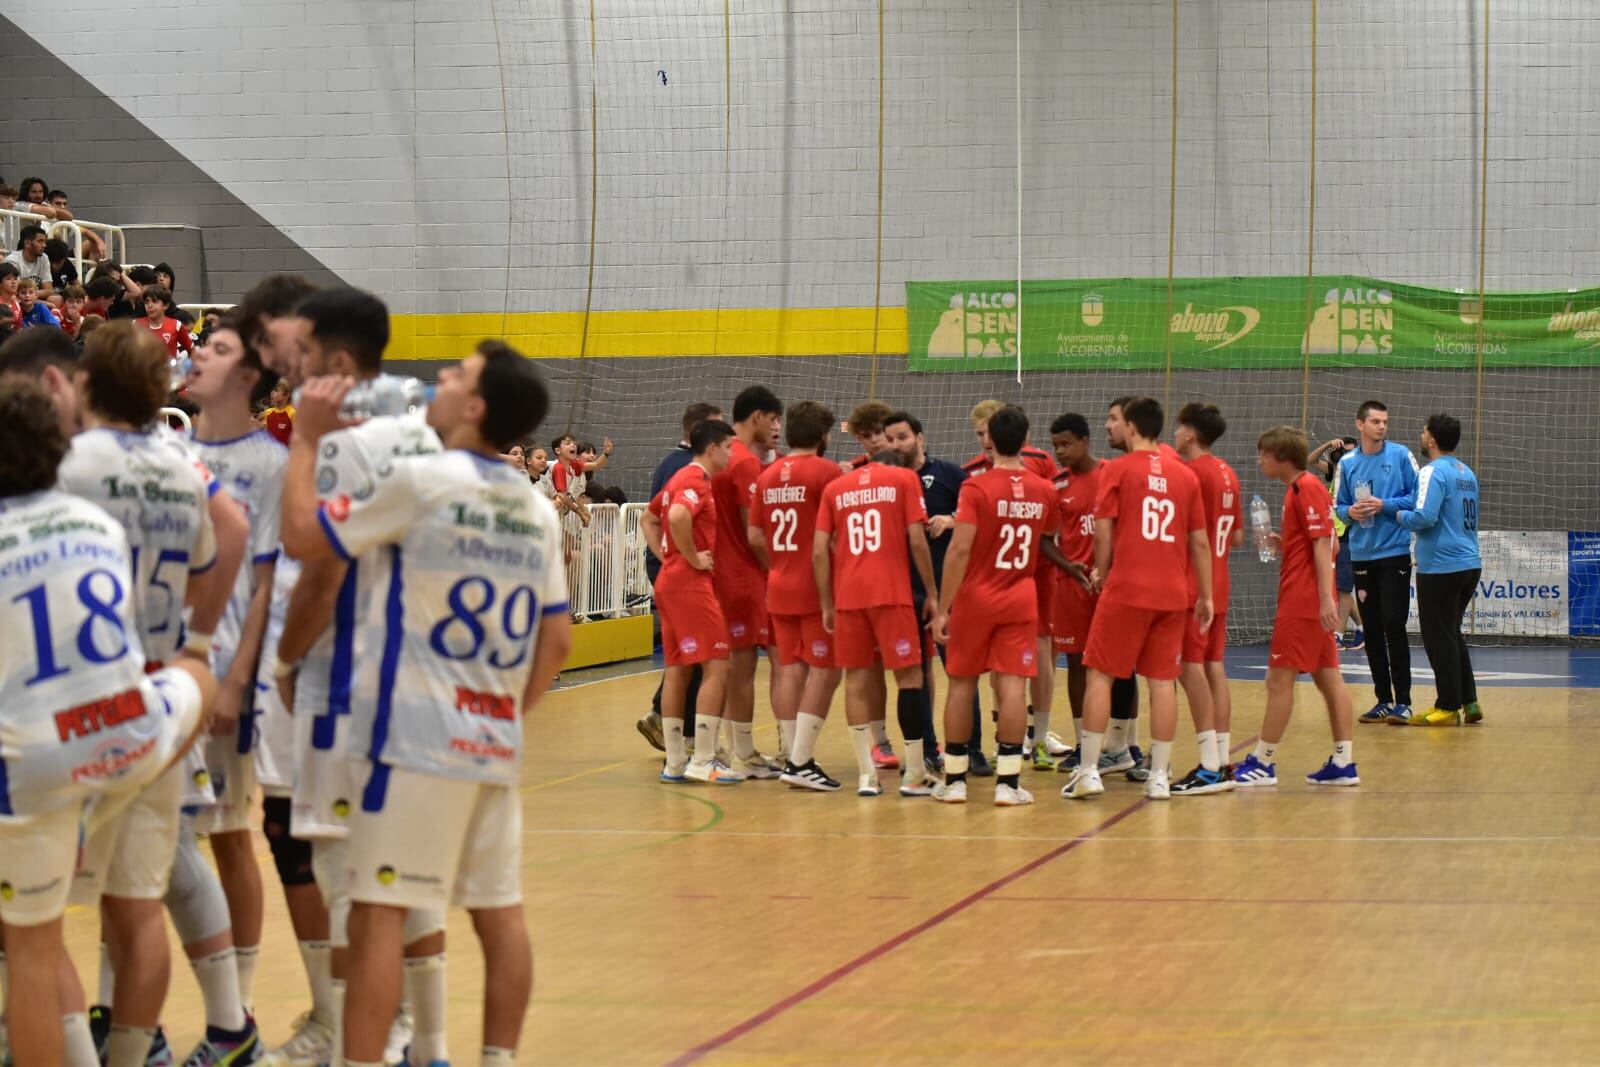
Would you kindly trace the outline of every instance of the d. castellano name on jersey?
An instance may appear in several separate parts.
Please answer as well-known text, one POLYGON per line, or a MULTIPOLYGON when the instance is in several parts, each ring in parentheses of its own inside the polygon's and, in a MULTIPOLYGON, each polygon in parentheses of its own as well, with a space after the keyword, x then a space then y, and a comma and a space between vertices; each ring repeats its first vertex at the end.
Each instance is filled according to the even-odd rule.
POLYGON ((848 508, 868 506, 880 503, 895 503, 897 498, 896 486, 886 485, 853 490, 847 490, 840 493, 837 499, 839 508, 848 508))

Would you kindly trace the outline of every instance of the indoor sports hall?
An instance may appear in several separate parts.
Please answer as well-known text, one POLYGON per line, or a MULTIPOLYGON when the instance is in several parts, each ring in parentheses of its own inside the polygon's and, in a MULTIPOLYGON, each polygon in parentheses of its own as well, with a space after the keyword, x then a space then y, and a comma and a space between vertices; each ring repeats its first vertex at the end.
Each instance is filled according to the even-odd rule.
MULTIPOLYGON (((71 216, 0 204, 6 254, 41 216, 87 278, 97 258, 168 267, 177 303, 204 319, 276 272, 376 292, 392 312, 385 370, 431 382, 484 338, 501 338, 537 362, 553 400, 521 463, 589 445, 586 492, 562 517, 574 651, 554 687, 528 715, 522 779, 522 882, 537 976, 516 1062, 534 1064, 1593 1063, 1600 1055, 1600 506, 1600 67, 1600 6, 1580 0, 248 0, 231 3, 0 0, 0 188, 33 174, 70 196, 71 216), (961 465, 983 452, 969 414, 984 399, 1022 407, 1044 452, 1058 415, 1082 414, 1098 458, 1115 457, 1103 426, 1119 397, 1159 400, 1169 442, 1184 404, 1216 404, 1228 424, 1214 451, 1236 470, 1245 519, 1258 495, 1276 520, 1285 489, 1258 469, 1257 437, 1278 425, 1354 442, 1364 401, 1387 405, 1389 437, 1422 464, 1428 418, 1450 413, 1482 499, 1471 515, 1482 566, 1463 622, 1482 720, 1438 729, 1357 722, 1358 788, 1322 789, 1304 780, 1327 757, 1328 715, 1308 678, 1299 679, 1273 786, 1158 802, 1117 769, 1092 801, 1064 800, 1065 773, 1026 763, 1030 807, 991 807, 994 778, 973 777, 966 805, 898 795, 899 763, 879 769, 882 796, 857 796, 842 688, 815 755, 847 784, 831 794, 750 779, 731 787, 662 780, 663 755, 640 734, 665 666, 644 534, 657 464, 679 444, 684 407, 703 400, 727 412, 752 384, 835 412, 829 459, 860 454, 846 415, 868 400, 917 416, 929 455, 961 465)), ((1225 765, 1258 751, 1280 570, 1248 531, 1232 558, 1224 664, 1234 712, 1225 765)), ((265 837, 256 832, 266 911, 252 1009, 265 1048, 284 1042, 307 1003, 306 979, 265 837)), ((457 908, 447 927, 450 1060, 474 1064, 486 988, 470 918, 457 908)), ((1357 615, 1339 637, 1339 669, 1358 718, 1385 695, 1370 663, 1376 632, 1357 615)), ((202 998, 173 933, 172 983, 161 1022, 180 1055, 204 1033, 202 998)), ((1437 698, 1412 584, 1406 633, 1418 712, 1437 698)), ((66 915, 68 947, 92 990, 99 937, 92 909, 66 915)), ((780 748, 765 652, 755 674, 754 742, 763 754, 780 748)), ((1074 745, 1065 658, 1056 660, 1051 730, 1074 745)), ((1173 780, 1196 763, 1196 732, 1180 692, 1173 780)), ((993 695, 982 682, 979 748, 997 759, 993 695)), ((1141 682, 1139 733, 1148 751, 1149 688, 1141 682)), ((934 667, 938 737, 949 679, 934 667)), ((905 758, 890 693, 887 742, 905 758)))

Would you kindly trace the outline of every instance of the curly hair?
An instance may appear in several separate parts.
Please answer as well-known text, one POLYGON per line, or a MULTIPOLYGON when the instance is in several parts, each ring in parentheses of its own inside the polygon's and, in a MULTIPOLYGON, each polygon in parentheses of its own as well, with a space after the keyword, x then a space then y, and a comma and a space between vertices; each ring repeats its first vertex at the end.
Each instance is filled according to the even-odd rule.
POLYGON ((37 381, 14 375, 0 381, 0 497, 11 497, 50 489, 57 482, 57 469, 68 448, 68 440, 59 425, 55 408, 50 396, 37 381))

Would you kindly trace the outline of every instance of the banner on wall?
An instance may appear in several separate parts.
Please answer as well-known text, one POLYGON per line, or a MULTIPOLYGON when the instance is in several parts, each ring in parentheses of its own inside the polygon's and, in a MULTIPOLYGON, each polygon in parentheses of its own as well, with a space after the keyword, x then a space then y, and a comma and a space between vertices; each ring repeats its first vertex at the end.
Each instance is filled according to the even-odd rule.
MULTIPOLYGON (((1539 637, 1600 636, 1600 533, 1553 531, 1481 531, 1478 538, 1484 566, 1463 628, 1469 634, 1539 637)), ((1413 582, 1408 630, 1417 634, 1416 590, 1413 582)))
POLYGON ((1020 302, 1015 281, 906 282, 909 362, 916 371, 965 372, 1015 368, 1020 347, 1024 370, 1046 371, 1159 369, 1164 366, 1169 340, 1175 368, 1299 368, 1306 352, 1315 367, 1471 369, 1476 366, 1480 326, 1486 367, 1600 366, 1600 289, 1479 295, 1348 276, 1288 277, 1175 278, 1169 300, 1167 279, 1040 280, 1023 282, 1020 302))

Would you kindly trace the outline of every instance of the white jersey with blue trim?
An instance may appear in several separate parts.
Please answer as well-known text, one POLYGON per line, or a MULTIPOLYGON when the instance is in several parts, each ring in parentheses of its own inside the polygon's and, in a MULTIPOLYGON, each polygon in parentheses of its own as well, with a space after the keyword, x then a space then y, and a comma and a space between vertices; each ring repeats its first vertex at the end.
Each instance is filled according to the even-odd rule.
POLYGON ((568 610, 560 523, 554 507, 535 491, 525 475, 498 459, 454 449, 442 454, 395 462, 364 497, 327 501, 319 514, 326 534, 340 557, 365 559, 376 551, 381 561, 367 626, 369 645, 361 668, 350 732, 350 754, 365 754, 379 767, 394 765, 443 776, 512 785, 518 780, 523 740, 522 699, 531 671, 541 618, 568 610))
POLYGON ((209 496, 214 490, 189 455, 169 435, 102 429, 85 430, 75 436, 58 472, 58 488, 102 507, 123 526, 129 542, 135 582, 134 600, 139 636, 146 661, 170 663, 182 647, 184 607, 190 575, 207 569, 216 561, 216 538, 209 511, 209 496))
POLYGON ((295 735, 294 720, 282 703, 273 669, 291 595, 301 570, 299 562, 281 554, 274 568, 272 597, 255 686, 257 741, 254 749, 258 780, 269 795, 288 795, 295 784, 295 735))
POLYGON ((101 507, 59 490, 0 500, 0 654, 0 820, 54 810, 111 787, 140 771, 155 758, 164 724, 149 711, 140 689, 145 664, 135 628, 135 602, 128 537, 121 525, 101 507))

